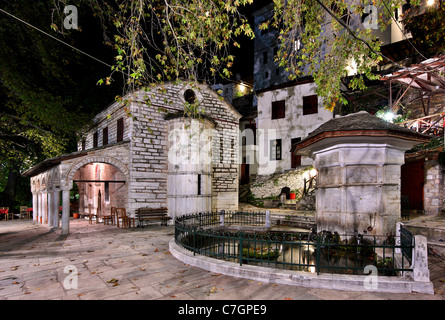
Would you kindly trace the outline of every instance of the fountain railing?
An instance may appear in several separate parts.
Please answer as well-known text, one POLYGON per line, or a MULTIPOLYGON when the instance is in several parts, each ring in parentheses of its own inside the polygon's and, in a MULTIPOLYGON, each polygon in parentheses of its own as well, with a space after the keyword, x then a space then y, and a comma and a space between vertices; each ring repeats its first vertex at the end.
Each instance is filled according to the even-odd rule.
POLYGON ((403 233, 397 236, 390 236, 362 235, 357 233, 349 235, 340 235, 336 233, 324 232, 317 233, 312 230, 301 232, 272 231, 269 227, 270 219, 268 212, 208 212, 182 216, 175 219, 175 240, 177 244, 196 255, 201 255, 234 262, 241 264, 249 264, 275 268, 323 273, 369 274, 370 266, 381 275, 397 275, 413 271, 411 253, 414 247, 414 238, 406 240, 409 235, 403 233))

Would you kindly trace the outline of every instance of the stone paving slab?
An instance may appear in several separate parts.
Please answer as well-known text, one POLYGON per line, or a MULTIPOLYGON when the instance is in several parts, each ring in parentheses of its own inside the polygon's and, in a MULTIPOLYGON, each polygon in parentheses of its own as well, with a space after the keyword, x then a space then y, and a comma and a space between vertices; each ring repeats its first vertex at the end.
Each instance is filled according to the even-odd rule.
POLYGON ((195 300, 376 300, 383 299, 412 300, 416 299, 437 300, 444 300, 445 278, 445 262, 442 258, 434 256, 430 257, 430 271, 436 294, 432 295, 414 293, 392 294, 306 288, 281 284, 264 283, 260 281, 237 278, 203 270, 183 263, 175 258, 169 251, 169 241, 174 237, 174 226, 149 225, 143 228, 125 229, 99 224, 89 225, 87 220, 70 220, 70 235, 62 238, 59 230, 52 230, 28 220, 0 221, 0 300, 195 300), (74 266, 77 271, 77 288, 71 288, 65 284, 72 274, 65 272, 65 267, 74 266))

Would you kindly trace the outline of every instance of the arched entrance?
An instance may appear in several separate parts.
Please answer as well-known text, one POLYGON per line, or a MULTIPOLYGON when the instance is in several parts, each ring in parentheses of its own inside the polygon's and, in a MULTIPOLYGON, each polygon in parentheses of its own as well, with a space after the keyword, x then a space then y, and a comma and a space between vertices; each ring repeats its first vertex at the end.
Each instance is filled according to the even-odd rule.
POLYGON ((87 156, 68 167, 66 171, 64 182, 61 187, 62 191, 62 205, 63 209, 62 216, 62 234, 69 234, 70 200, 70 191, 73 187, 73 183, 77 184, 79 192, 78 207, 79 213, 86 215, 93 214, 102 216, 110 210, 112 206, 123 207, 127 207, 128 195, 129 172, 127 166, 118 160, 108 156, 87 156), (101 195, 99 201, 99 190, 101 195))
POLYGON ((127 178, 123 172, 118 168, 108 163, 97 162, 93 162, 84 165, 77 170, 73 177, 73 182, 78 186, 78 195, 77 204, 80 215, 97 215, 99 219, 110 212, 111 207, 127 207, 128 201, 128 189, 127 178))

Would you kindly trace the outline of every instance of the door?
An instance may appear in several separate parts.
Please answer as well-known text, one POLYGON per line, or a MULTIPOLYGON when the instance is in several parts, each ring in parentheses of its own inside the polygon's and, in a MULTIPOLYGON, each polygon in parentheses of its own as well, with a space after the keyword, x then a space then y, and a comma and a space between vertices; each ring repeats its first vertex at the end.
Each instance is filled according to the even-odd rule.
POLYGON ((409 209, 416 210, 424 210, 424 159, 420 159, 422 160, 418 160, 406 163, 401 167, 401 196, 408 196, 409 204, 409 209))

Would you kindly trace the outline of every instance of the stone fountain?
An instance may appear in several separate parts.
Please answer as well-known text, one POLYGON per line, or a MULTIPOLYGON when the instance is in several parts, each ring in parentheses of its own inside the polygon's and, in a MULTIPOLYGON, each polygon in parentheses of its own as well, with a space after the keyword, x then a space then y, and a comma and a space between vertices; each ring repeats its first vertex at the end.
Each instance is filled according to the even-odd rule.
POLYGON ((318 231, 326 230, 343 234, 351 234, 355 232, 372 235, 395 235, 396 224, 401 218, 401 196, 400 192, 401 176, 401 166, 404 162, 405 152, 414 146, 429 141, 430 137, 385 121, 364 111, 356 113, 331 119, 312 132, 309 136, 294 146, 292 151, 299 155, 310 156, 314 161, 314 166, 318 172, 317 177, 316 204, 316 222, 318 231))

